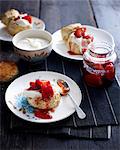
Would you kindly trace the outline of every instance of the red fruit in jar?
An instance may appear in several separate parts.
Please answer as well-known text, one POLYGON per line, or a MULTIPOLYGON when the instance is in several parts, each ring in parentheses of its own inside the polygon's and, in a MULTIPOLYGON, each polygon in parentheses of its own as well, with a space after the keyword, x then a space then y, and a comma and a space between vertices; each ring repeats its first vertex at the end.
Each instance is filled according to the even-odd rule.
POLYGON ((105 71, 106 71, 105 75, 108 80, 113 80, 113 79, 115 75, 115 69, 113 63, 108 63, 105 67, 105 71))
POLYGON ((96 86, 101 86, 103 83, 100 75, 92 74, 86 74, 84 77, 85 82, 89 85, 91 86, 98 87, 96 86))
POLYGON ((21 18, 27 20, 31 25, 32 21, 32 17, 28 15, 25 16, 21 18))
POLYGON ((93 64, 93 68, 97 70, 104 70, 104 66, 103 68, 102 64, 93 64))

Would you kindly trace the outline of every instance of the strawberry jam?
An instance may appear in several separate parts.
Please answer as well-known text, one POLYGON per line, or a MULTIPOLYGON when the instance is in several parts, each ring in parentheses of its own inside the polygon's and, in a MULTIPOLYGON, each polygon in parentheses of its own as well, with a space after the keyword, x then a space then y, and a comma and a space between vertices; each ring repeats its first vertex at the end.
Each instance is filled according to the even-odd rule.
POLYGON ((88 48, 88 51, 85 52, 83 56, 84 71, 83 76, 84 74, 84 79, 87 85, 95 87, 98 87, 110 85, 112 82, 115 76, 115 64, 114 66, 116 59, 116 53, 114 51, 114 46, 108 45, 107 43, 101 42, 103 43, 91 43, 88 48))
POLYGON ((38 110, 35 111, 35 115, 37 118, 46 119, 52 119, 52 117, 49 113, 49 110, 36 109, 38 110))
POLYGON ((30 87, 26 90, 34 90, 39 91, 42 95, 42 99, 45 100, 49 100, 52 96, 53 98, 54 93, 53 89, 51 85, 50 81, 40 80, 38 79, 34 82, 30 82, 29 85, 30 83, 30 87))

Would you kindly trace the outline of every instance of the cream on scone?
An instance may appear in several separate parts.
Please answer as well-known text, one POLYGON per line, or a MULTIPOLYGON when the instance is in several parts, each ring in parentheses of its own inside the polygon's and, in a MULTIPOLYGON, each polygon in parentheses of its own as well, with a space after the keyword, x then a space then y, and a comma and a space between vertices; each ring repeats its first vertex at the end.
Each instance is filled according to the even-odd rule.
POLYGON ((14 35, 19 32, 25 30, 33 28, 32 27, 32 17, 26 14, 21 14, 23 15, 20 15, 16 18, 12 19, 9 23, 7 27, 8 31, 11 35, 14 35))
POLYGON ((40 93, 36 91, 24 91, 24 96, 26 96, 29 104, 34 107, 40 109, 52 109, 57 107, 60 101, 61 97, 59 93, 54 93, 53 97, 52 97, 48 100, 47 100, 42 99, 42 97, 41 93, 40 93))

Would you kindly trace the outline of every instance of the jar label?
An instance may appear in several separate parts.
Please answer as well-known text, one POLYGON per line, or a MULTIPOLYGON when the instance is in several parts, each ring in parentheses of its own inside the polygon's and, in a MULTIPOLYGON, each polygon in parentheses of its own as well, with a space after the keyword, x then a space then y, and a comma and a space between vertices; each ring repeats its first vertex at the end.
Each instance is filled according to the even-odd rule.
POLYGON ((104 70, 99 70, 92 68, 85 63, 85 61, 83 61, 84 68, 90 73, 93 74, 97 74, 104 75, 106 71, 104 70))

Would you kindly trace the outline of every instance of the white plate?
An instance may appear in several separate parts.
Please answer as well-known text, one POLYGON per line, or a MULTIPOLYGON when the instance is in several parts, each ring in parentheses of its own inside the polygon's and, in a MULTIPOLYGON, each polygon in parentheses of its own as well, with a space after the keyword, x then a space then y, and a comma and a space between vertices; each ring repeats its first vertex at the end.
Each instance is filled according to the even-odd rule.
POLYGON ((32 113, 30 113, 28 118, 27 114, 23 114, 22 112, 15 108, 16 107, 16 97, 26 89, 29 87, 29 83, 30 81, 34 81, 37 79, 42 79, 51 81, 55 82, 58 80, 56 79, 61 79, 65 80, 68 84, 70 88, 70 93, 75 99, 77 104, 80 105, 82 97, 81 92, 77 84, 70 78, 64 75, 58 73, 47 71, 41 71, 37 72, 33 72, 22 76, 13 81, 9 86, 6 91, 5 97, 6 103, 9 109, 17 116, 23 119, 31 122, 42 123, 46 123, 55 122, 66 118, 75 112, 74 106, 69 97, 70 96, 65 96, 61 97, 60 103, 58 107, 54 110, 56 111, 51 113, 52 117, 52 119, 40 119, 36 117, 35 116, 34 118, 32 113))
MULTIPOLYGON (((5 25, 0 21, 0 40, 6 41, 10 41, 11 43, 13 36, 10 35, 7 30, 5 25)), ((40 19, 32 16, 33 21, 32 26, 33 29, 40 29, 44 30, 45 28, 45 23, 40 19)))
MULTIPOLYGON (((61 31, 62 30, 59 30, 54 33, 53 34, 53 50, 60 55, 67 58, 75 60, 83 60, 83 59, 82 55, 70 55, 68 52, 69 50, 65 44, 62 38, 61 31)), ((94 42, 106 42, 112 44, 114 47, 115 45, 114 40, 111 34, 104 30, 90 26, 86 25, 82 25, 85 26, 87 29, 87 33, 93 36, 94 38, 94 42)))

